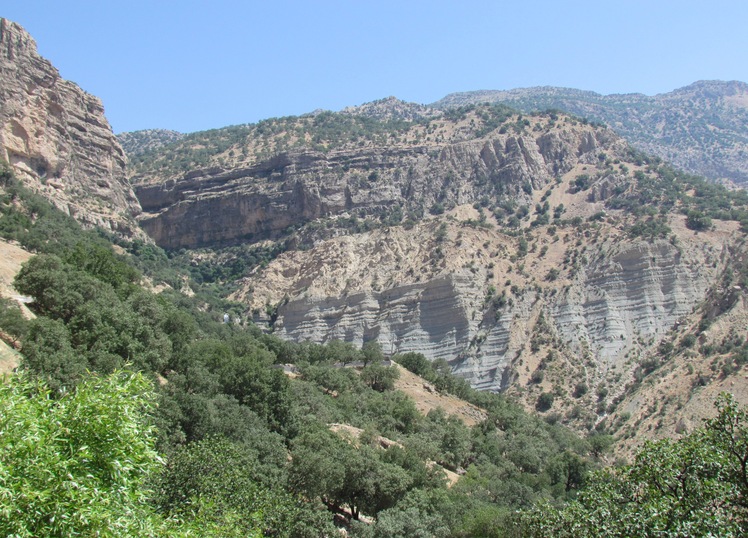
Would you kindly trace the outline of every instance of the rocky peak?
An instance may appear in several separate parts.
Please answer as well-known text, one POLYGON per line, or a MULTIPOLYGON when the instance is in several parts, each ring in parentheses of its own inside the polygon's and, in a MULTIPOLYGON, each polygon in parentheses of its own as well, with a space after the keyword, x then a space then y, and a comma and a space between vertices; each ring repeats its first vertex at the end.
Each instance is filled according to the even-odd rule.
POLYGON ((31 188, 46 197, 61 209, 85 224, 98 226, 125 235, 140 234, 133 217, 140 212, 140 207, 126 178, 126 157, 107 120, 100 100, 84 91, 72 82, 62 79, 55 66, 38 54, 35 41, 21 26, 6 19, 0 19, 0 157, 10 163, 19 179, 31 188))

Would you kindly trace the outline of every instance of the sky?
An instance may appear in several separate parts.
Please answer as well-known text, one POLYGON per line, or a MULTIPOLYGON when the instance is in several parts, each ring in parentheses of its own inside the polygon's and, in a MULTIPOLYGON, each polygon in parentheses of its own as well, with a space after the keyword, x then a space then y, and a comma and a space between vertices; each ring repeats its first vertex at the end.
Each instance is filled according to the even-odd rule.
POLYGON ((390 96, 427 105, 453 92, 489 89, 498 90, 545 85, 575 88, 603 93, 665 93, 699 80, 748 80, 748 3, 744 0, 613 0, 462 0, 458 1, 266 0, 262 1, 134 0, 0 0, 0 16, 21 24, 36 40, 40 54, 52 62, 62 75, 103 100, 107 117, 116 133, 151 128, 190 132, 327 109, 337 110, 390 96))

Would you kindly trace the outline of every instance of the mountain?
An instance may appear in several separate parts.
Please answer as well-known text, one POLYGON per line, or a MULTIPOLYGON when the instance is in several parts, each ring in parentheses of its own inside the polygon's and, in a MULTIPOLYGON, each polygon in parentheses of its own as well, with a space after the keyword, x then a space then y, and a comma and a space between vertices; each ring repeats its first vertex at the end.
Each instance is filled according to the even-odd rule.
MULTIPOLYGON (((712 318, 702 307, 740 273, 740 257, 746 252, 739 221, 745 219, 748 200, 743 192, 731 192, 674 169, 634 149, 611 129, 556 112, 526 116, 501 106, 479 105, 449 109, 426 118, 410 113, 418 108, 390 99, 340 113, 323 112, 198 133, 133 160, 133 183, 144 210, 140 223, 156 242, 169 249, 188 249, 186 257, 201 268, 200 277, 234 286, 233 299, 246 305, 246 315, 287 340, 325 342, 338 339, 360 344, 375 339, 387 353, 420 352, 432 360, 446 359, 455 371, 479 389, 508 392, 527 405, 583 429, 603 423, 617 429, 634 424, 620 418, 648 412, 645 377, 661 373, 660 345, 691 353, 695 350, 678 344, 686 331, 699 337, 712 318)), ((734 360, 726 375, 706 375, 706 362, 715 360, 708 345, 681 380, 686 384, 671 401, 678 401, 692 423, 711 410, 706 399, 688 407, 692 384, 745 383, 734 360)), ((719 316, 745 304, 741 290, 719 316)), ((675 421, 651 433, 675 432, 675 421)))
POLYGON ((59 208, 90 226, 98 226, 125 236, 143 236, 134 219, 141 209, 126 178, 126 156, 110 127, 100 100, 82 90, 74 83, 64 80, 50 62, 38 55, 35 41, 20 25, 0 18, 0 158, 10 163, 19 179, 54 203, 59 208))
MULTIPOLYGON (((420 352, 431 360, 444 359, 477 389, 506 392, 550 417, 585 429, 605 424, 629 436, 673 432, 704 414, 709 394, 729 382, 741 387, 744 341, 738 338, 746 284, 744 229, 748 226, 748 197, 680 172, 634 148, 610 128, 555 111, 527 114, 499 105, 460 105, 457 96, 435 108, 388 98, 338 112, 325 111, 184 135, 156 130, 120 135, 132 153, 126 179, 121 148, 105 121, 100 102, 64 80, 36 52, 32 39, 16 25, 3 21, 3 149, 22 180, 84 222, 135 236, 132 215, 156 243, 184 262, 195 281, 222 285, 227 296, 245 306, 244 316, 284 338, 297 341, 379 343, 387 353, 420 352), (668 398, 667 424, 651 423, 652 405, 661 397, 668 398), (677 393, 663 395, 648 382, 660 377, 677 393), (34 100, 21 101, 23 88, 34 100), (666 376, 677 371, 678 384, 666 376)), ((678 93, 709 101, 708 83, 678 93)), ((737 84, 731 100, 720 96, 721 103, 735 102, 743 87, 737 84)), ((643 96, 626 96, 635 112, 643 96)), ((577 91, 579 101, 594 97, 577 91)))
MULTIPOLYGON (((33 102, 11 107, 3 145, 26 189, 0 161, 0 294, 21 296, 28 309, 0 300, 0 340, 21 351, 23 372, 9 377, 3 391, 3 469, 11 518, 0 519, 4 534, 90 534, 104 528, 151 535, 334 535, 341 526, 352 536, 474 536, 487 534, 547 536, 567 531, 570 520, 589 536, 613 521, 620 536, 671 531, 686 535, 745 535, 744 449, 748 414, 735 403, 747 403, 748 196, 682 172, 638 150, 606 126, 554 111, 530 114, 486 104, 436 110, 389 98, 336 113, 327 111, 186 135, 149 131, 122 137, 134 154, 129 175, 144 209, 139 222, 167 252, 127 230, 137 209, 86 188, 68 191, 60 180, 51 186, 72 199, 64 208, 87 225, 103 224, 120 237, 88 230, 42 201, 50 169, 70 179, 43 148, 77 152, 66 163, 119 148, 107 126, 67 147, 35 123, 53 95, 44 80, 23 79, 33 102), (610 463, 606 451, 615 438, 617 455, 637 454, 633 465, 591 472, 610 463), (108 202, 124 224, 92 218, 108 202), (718 418, 696 430, 722 390, 718 418), (13 447, 37 445, 40 435, 52 441, 30 455, 13 447), (634 448, 645 438, 680 437, 676 440, 634 448), (135 463, 113 479, 122 459, 135 463), (35 124, 33 144, 25 128, 35 124)), ((27 74, 25 35, 3 20, 8 64, 27 74)), ((51 125, 60 136, 82 127, 74 102, 51 125)), ((15 351, 0 343, 0 370, 19 364, 15 351)), ((86 121, 100 121, 92 104, 86 121)))
POLYGON ((700 81, 668 93, 650 96, 640 94, 602 95, 593 92, 553 87, 537 87, 504 91, 477 91, 451 94, 431 105, 439 110, 480 103, 502 103, 526 112, 549 109, 556 109, 608 125, 642 151, 661 157, 681 169, 716 180, 727 180, 744 185, 748 180, 748 84, 737 81, 700 81))

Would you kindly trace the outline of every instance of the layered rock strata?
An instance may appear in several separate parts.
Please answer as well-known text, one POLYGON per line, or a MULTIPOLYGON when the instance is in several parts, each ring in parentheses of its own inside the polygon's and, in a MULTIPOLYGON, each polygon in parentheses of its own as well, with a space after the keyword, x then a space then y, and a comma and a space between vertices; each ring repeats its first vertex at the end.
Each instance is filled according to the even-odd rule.
POLYGON ((157 243, 166 248, 194 248, 277 236, 290 227, 322 217, 330 217, 354 211, 358 214, 384 214, 396 206, 428 208, 440 203, 459 204, 472 203, 488 193, 508 193, 520 200, 529 200, 529 192, 542 187, 580 163, 594 163, 601 148, 625 148, 625 143, 603 128, 580 126, 574 129, 559 129, 541 134, 492 134, 480 139, 432 145, 379 147, 351 150, 286 152, 250 166, 225 170, 218 168, 192 171, 180 177, 154 184, 140 177, 135 188, 144 212, 139 222, 157 243))
POLYGON ((20 25, 0 18, 0 157, 10 163, 18 177, 26 184, 46 197, 61 209, 85 224, 98 226, 125 235, 140 234, 133 217, 141 210, 126 177, 126 158, 105 116, 101 100, 84 91, 72 82, 63 79, 50 62, 39 55, 34 40, 20 25))
MULTIPOLYGON (((535 250, 517 263, 517 241, 493 229, 467 226, 450 214, 446 239, 436 239, 437 220, 410 228, 392 228, 324 241, 308 251, 287 252, 248 278, 234 298, 248 303, 257 322, 271 324, 276 334, 297 341, 327 342, 335 338, 359 344, 375 339, 387 354, 414 351, 433 359, 444 358, 477 389, 503 390, 516 381, 525 367, 535 365, 552 348, 569 360, 577 378, 593 384, 617 374, 629 375, 645 352, 652 349, 699 305, 718 280, 732 236, 729 230, 693 236, 683 225, 681 216, 672 220, 677 240, 630 240, 607 228, 608 240, 586 253, 575 269, 560 262, 577 248, 572 241, 585 235, 572 229, 557 231, 555 239, 540 231, 535 250), (552 270, 559 271, 552 281, 545 276, 552 270)), ((597 204, 590 204, 588 211, 596 211, 597 204)))

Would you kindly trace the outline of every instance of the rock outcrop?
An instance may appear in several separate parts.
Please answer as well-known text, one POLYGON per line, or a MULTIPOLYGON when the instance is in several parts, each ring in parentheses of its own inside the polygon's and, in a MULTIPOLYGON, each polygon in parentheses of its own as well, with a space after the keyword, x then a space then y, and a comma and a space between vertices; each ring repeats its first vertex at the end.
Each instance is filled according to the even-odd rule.
POLYGON ((11 164, 16 174, 26 185, 39 192, 61 209, 85 224, 98 226, 127 236, 140 233, 134 219, 141 209, 125 176, 126 158, 104 115, 104 110, 100 100, 84 91, 72 82, 64 80, 50 62, 39 55, 34 40, 20 25, 0 18, 0 156, 11 164))
POLYGON ((324 217, 334 217, 348 213, 380 215, 397 208, 421 210, 435 206, 472 203, 488 193, 503 193, 528 202, 530 190, 541 188, 580 163, 594 164, 601 149, 622 151, 626 144, 607 129, 579 125, 573 129, 558 128, 542 133, 492 133, 483 137, 463 140, 459 132, 453 133, 451 141, 435 144, 414 144, 322 151, 303 150, 284 152, 250 166, 196 170, 155 184, 150 178, 138 178, 135 188, 144 212, 140 219, 141 225, 158 244, 166 248, 195 248, 277 236, 290 227, 324 217))
POLYGON ((684 233, 677 245, 666 240, 648 241, 615 237, 598 246, 582 266, 565 269, 561 260, 576 250, 571 239, 581 237, 573 229, 560 232, 561 241, 539 235, 536 252, 527 254, 519 273, 514 264, 516 243, 496 230, 451 222, 444 241, 435 238, 436 222, 424 223, 409 230, 391 229, 327 240, 309 251, 287 252, 247 279, 244 288, 234 298, 250 303, 256 320, 272 323, 276 334, 297 341, 325 342, 336 338, 358 344, 375 339, 387 354, 413 351, 448 362, 476 388, 501 391, 526 379, 547 351, 554 348, 571 363, 569 379, 594 385, 613 381, 614 376, 628 376, 638 365, 638 359, 655 346, 701 303, 722 269, 731 231, 693 237, 676 219, 672 225, 684 233), (551 270, 560 269, 555 281, 544 278, 551 270), (692 263, 696 259, 711 259, 711 264, 692 263))

